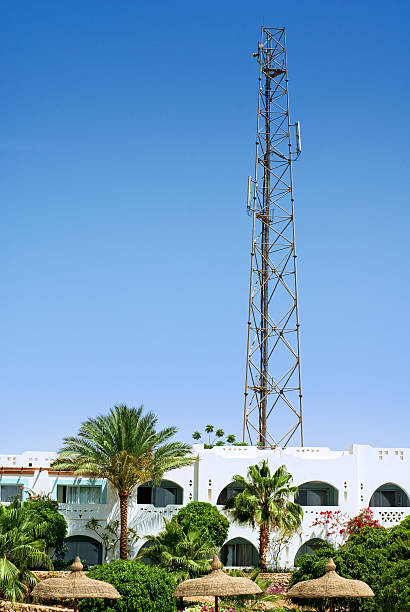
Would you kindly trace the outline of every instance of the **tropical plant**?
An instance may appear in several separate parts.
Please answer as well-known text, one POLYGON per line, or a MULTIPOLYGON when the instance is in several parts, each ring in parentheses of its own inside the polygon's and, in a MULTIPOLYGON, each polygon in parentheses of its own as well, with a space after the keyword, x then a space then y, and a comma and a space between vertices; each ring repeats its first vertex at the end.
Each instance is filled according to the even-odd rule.
POLYGON ((225 507, 235 522, 250 525, 254 528, 259 528, 259 566, 262 571, 266 571, 266 555, 271 531, 288 533, 295 532, 300 528, 303 512, 301 506, 289 500, 297 494, 297 487, 291 485, 292 477, 284 465, 280 466, 272 475, 266 459, 259 465, 254 465, 249 467, 246 478, 240 475, 235 475, 232 480, 243 487, 243 491, 227 500, 225 507))
POLYGON ((263 602, 275 602, 279 600, 279 596, 272 593, 269 589, 271 583, 271 579, 262 577, 259 569, 255 569, 249 575, 240 570, 232 570, 228 573, 233 577, 245 577, 256 583, 261 588, 261 593, 235 596, 226 596, 221 599, 222 604, 224 604, 232 608, 248 610, 252 608, 260 609, 263 602))
MULTIPOLYGON (((227 435, 225 440, 223 440, 225 433, 222 428, 215 429, 213 425, 209 424, 205 426, 205 433, 208 434, 208 442, 204 444, 204 448, 209 449, 214 447, 212 446, 223 446, 227 444, 235 444, 235 435, 231 434, 227 435), (215 436, 211 436, 212 433, 215 436)), ((192 433, 192 438, 197 441, 202 441, 202 434, 199 430, 192 433)))
POLYGON ((188 524, 181 525, 177 522, 165 520, 164 530, 156 536, 152 535, 147 536, 147 541, 149 545, 141 550, 137 558, 159 565, 176 574, 177 578, 181 580, 201 575, 210 572, 210 560, 213 554, 217 554, 217 548, 211 540, 204 539, 203 533, 199 530, 192 529, 188 524))
POLYGON ((30 490, 28 492, 28 500, 24 502, 22 507, 29 517, 37 518, 45 523, 41 538, 45 540, 47 554, 59 555, 64 548, 64 544, 67 533, 67 523, 65 518, 58 510, 58 502, 51 499, 50 495, 42 493, 36 494, 30 490))
POLYGON ((344 540, 354 533, 359 533, 363 527, 375 528, 376 527, 384 529, 384 527, 380 525, 379 521, 374 518, 374 514, 371 507, 363 508, 355 517, 350 517, 345 513, 340 510, 329 510, 321 511, 318 517, 312 522, 311 527, 321 526, 325 528, 326 532, 326 537, 336 535, 344 540))
POLYGON ((37 583, 36 577, 29 569, 38 566, 45 566, 51 569, 52 565, 50 560, 45 551, 46 543, 42 536, 46 528, 45 521, 37 517, 29 516, 20 501, 16 501, 7 506, 0 505, 0 598, 16 601, 22 600, 30 588, 37 583))
POLYGON ((183 526, 188 526, 192 529, 200 532, 204 540, 212 542, 215 546, 219 548, 223 545, 227 538, 229 529, 229 521, 216 507, 207 502, 190 502, 180 510, 171 520, 178 523, 183 526))
POLYGON ((123 598, 109 601, 100 599, 82 599, 79 603, 80 612, 177 612, 176 599, 172 596, 177 584, 176 576, 157 566, 147 565, 137 561, 128 561, 118 560, 111 563, 92 568, 88 574, 90 578, 109 582, 118 590, 123 598))
MULTIPOLYGON (((325 566, 329 557, 333 558, 338 572, 342 577, 361 580, 367 583, 374 590, 375 598, 363 599, 334 599, 334 611, 338 612, 347 609, 352 612, 372 611, 377 612, 410 612, 410 586, 409 582, 410 562, 410 515, 398 525, 389 529, 368 526, 362 527, 358 533, 353 533, 337 551, 328 541, 318 545, 314 555, 302 555, 294 563, 299 567, 292 575, 290 586, 300 581, 319 577, 325 574, 325 566)), ((303 603, 320 612, 327 610, 327 600, 305 600, 303 603)))
POLYGON ((107 479, 117 491, 119 497, 121 526, 120 541, 120 559, 128 559, 128 537, 127 526, 128 500, 133 488, 149 480, 159 484, 164 473, 170 470, 191 464, 194 460, 190 446, 179 442, 167 442, 178 430, 172 426, 156 432, 157 418, 151 411, 143 415, 143 407, 129 408, 123 404, 112 408, 108 414, 89 419, 82 424, 77 436, 65 438, 63 447, 53 465, 54 469, 71 471, 77 475, 107 479))
MULTIPOLYGON (((108 554, 110 550, 114 550, 120 540, 120 520, 114 520, 102 526, 101 521, 95 518, 91 518, 85 525, 85 527, 93 531, 97 534, 104 544, 105 551, 104 558, 106 563, 108 559, 108 554)), ((130 553, 131 547, 140 537, 134 528, 128 527, 127 531, 128 533, 128 553, 130 553)))

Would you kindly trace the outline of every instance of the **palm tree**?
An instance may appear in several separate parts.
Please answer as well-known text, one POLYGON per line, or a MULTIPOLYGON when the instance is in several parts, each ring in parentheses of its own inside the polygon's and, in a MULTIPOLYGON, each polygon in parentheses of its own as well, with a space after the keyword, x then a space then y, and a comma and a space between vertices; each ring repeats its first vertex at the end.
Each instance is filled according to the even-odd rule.
POLYGON ((71 471, 75 474, 95 478, 107 479, 117 491, 120 503, 120 559, 128 559, 127 527, 128 499, 133 488, 149 480, 159 485, 164 472, 191 464, 195 459, 191 452, 191 446, 177 442, 166 442, 178 431, 172 426, 156 432, 157 417, 151 412, 143 414, 143 407, 129 408, 125 405, 113 406, 108 414, 89 419, 82 424, 77 437, 66 437, 58 457, 53 464, 54 469, 71 471))
POLYGON ((217 547, 209 540, 204 539, 203 534, 200 530, 192 529, 187 524, 183 525, 174 520, 165 521, 165 529, 156 536, 150 535, 146 537, 149 545, 141 550, 137 558, 158 564, 176 574, 179 580, 195 577, 209 572, 210 568, 209 562, 213 555, 217 553, 217 547))
POLYGON ((47 522, 29 515, 20 501, 16 501, 8 506, 0 505, 0 597, 13 601, 18 601, 23 599, 29 588, 33 587, 38 580, 28 568, 32 567, 45 566, 51 569, 52 565, 50 560, 45 551, 47 543, 41 537, 46 530, 47 522))
POLYGON ((262 571, 266 571, 266 554, 269 542, 270 530, 289 533, 289 531, 294 532, 300 527, 303 514, 302 508, 288 499, 295 496, 297 492, 297 487, 291 486, 292 478, 283 464, 272 475, 266 459, 259 465, 250 466, 247 473, 247 479, 240 475, 235 475, 232 480, 243 486, 243 491, 227 500, 225 507, 235 522, 242 524, 249 524, 254 528, 259 527, 259 566, 262 571))

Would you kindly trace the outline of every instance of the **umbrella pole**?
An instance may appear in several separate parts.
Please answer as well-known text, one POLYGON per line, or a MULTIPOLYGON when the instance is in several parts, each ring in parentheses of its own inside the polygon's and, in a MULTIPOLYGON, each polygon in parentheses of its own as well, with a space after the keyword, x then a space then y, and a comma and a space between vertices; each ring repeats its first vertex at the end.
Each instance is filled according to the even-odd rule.
POLYGON ((218 612, 219 608, 218 607, 218 596, 215 596, 215 612, 218 612))
POLYGON ((77 598, 74 598, 74 612, 78 612, 78 602, 77 598))
POLYGON ((333 612, 333 598, 329 598, 329 612, 333 612))

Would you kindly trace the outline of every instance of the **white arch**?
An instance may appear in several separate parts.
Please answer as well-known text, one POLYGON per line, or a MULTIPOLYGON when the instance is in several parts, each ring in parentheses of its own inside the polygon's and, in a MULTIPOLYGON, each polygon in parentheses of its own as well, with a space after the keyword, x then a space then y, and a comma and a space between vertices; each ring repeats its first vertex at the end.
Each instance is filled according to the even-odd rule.
MULTIPOLYGON (((407 498, 407 506, 403 506, 405 507, 409 507, 410 505, 410 498, 409 494, 406 489, 397 483, 390 481, 378 485, 376 489, 374 490, 370 496, 368 504, 369 507, 379 507, 377 506, 370 506, 370 502, 374 494, 382 487, 386 485, 392 485, 396 487, 401 491, 404 493, 407 498)), ((400 506, 391 506, 394 507, 402 507, 400 506)))

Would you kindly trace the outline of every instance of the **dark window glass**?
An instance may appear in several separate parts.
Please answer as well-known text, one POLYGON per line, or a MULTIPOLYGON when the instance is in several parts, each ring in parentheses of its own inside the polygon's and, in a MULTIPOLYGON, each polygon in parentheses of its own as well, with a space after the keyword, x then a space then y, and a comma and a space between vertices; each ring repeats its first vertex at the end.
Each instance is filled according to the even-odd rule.
POLYGON ((318 544, 319 544, 324 541, 318 538, 314 538, 306 542, 301 546, 296 554, 295 559, 295 560, 299 557, 304 554, 313 555, 315 554, 318 544))
POLYGON ((302 506, 328 506, 337 505, 337 490, 333 487, 325 483, 317 482, 308 482, 310 483, 305 483, 299 486, 298 493, 295 498, 295 502, 302 506))
POLYGON ((152 502, 152 487, 146 486, 139 486, 137 492, 137 503, 140 504, 151 504, 152 502))
POLYGON ((101 564, 102 560, 102 545, 97 541, 90 537, 84 536, 73 536, 65 539, 65 544, 66 548, 64 552, 64 560, 69 560, 73 559, 78 555, 80 558, 85 560, 91 565, 101 564))
POLYGON ((226 566, 237 567, 256 567, 258 564, 258 553, 254 546, 249 542, 241 538, 236 538, 223 545, 220 552, 220 556, 222 563, 226 566))
POLYGON ((222 490, 218 497, 217 501, 217 505, 225 505, 230 498, 234 497, 243 491, 243 486, 237 483, 231 483, 222 490))
POLYGON ((22 485, 18 484, 2 484, 0 487, 0 494, 1 502, 9 502, 17 499, 21 500, 22 498, 23 489, 22 485))
POLYGON ((398 486, 391 483, 386 483, 377 489, 373 494, 370 500, 370 507, 408 507, 410 504, 407 494, 398 486))

